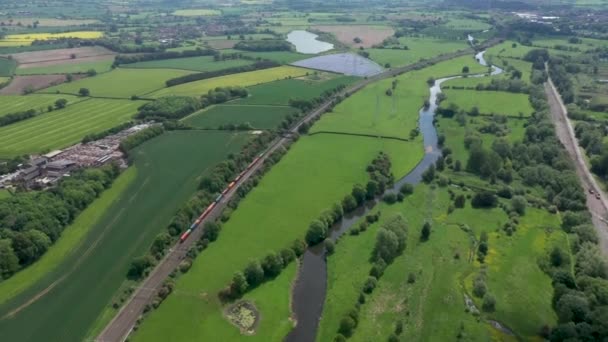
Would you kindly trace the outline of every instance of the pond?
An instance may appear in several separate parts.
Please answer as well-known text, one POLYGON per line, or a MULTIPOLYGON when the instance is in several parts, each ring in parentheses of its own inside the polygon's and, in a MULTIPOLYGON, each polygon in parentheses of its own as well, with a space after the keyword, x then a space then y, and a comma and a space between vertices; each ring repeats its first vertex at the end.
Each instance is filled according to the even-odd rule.
POLYGON ((287 41, 291 43, 296 46, 296 51, 300 53, 311 54, 315 54, 331 50, 334 47, 333 44, 321 41, 316 39, 318 35, 302 30, 296 30, 290 32, 287 36, 287 41))

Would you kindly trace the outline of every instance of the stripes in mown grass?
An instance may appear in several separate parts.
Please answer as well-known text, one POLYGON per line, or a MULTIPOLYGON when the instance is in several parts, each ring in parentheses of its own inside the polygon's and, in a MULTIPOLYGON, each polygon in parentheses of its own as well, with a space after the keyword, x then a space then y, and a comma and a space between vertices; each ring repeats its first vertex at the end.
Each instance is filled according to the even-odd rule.
POLYGON ((71 144, 76 143, 86 135, 95 132, 99 132, 131 119, 143 101, 90 99, 61 110, 46 113, 31 119, 0 128, 0 156, 8 157, 64 147, 71 144))
POLYGON ((62 98, 67 100, 69 105, 83 100, 83 98, 79 98, 74 96, 68 95, 33 94, 25 96, 15 95, 6 95, 0 96, 0 117, 12 113, 30 110, 30 109, 46 111, 49 105, 54 106, 56 100, 62 98))

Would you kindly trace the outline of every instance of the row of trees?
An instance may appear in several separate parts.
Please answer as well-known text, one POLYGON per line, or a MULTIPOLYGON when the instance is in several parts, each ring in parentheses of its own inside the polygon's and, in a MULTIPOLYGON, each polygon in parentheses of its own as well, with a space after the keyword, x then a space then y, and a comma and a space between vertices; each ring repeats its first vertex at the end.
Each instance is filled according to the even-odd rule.
POLYGON ((46 251, 60 236, 64 228, 68 226, 75 218, 81 212, 105 190, 109 187, 121 171, 116 164, 110 164, 101 168, 91 169, 83 169, 72 173, 71 177, 65 177, 52 190, 37 192, 22 192, 8 198, 0 200, 0 280, 8 278, 19 270, 39 259, 46 251))
POLYGON ((128 121, 130 122, 123 123, 98 133, 94 133, 88 134, 84 137, 83 138, 81 142, 85 144, 89 142, 101 139, 110 135, 116 134, 120 132, 133 126, 135 122, 131 121, 128 121))
POLYGON ((239 298, 245 293, 254 289, 265 282, 273 279, 279 275, 289 264, 304 253, 306 249, 306 244, 301 240, 295 240, 289 248, 282 249, 279 253, 271 252, 260 260, 252 260, 243 271, 239 271, 235 273, 230 284, 217 294, 221 301, 226 302, 239 298))
POLYGON ((134 148, 151 139, 164 133, 165 130, 163 126, 155 125, 156 126, 149 127, 128 137, 121 141, 119 148, 125 153, 127 153, 134 148))
MULTIPOLYGON (((42 110, 29 109, 29 110, 12 113, 7 114, 0 117, 0 127, 5 126, 34 117, 44 112, 43 108, 42 110)), ((60 98, 55 101, 54 105, 50 105, 47 107, 47 111, 50 112, 56 109, 62 109, 66 107, 68 102, 66 99, 60 98)))
POLYGON ((284 40, 252 40, 248 41, 241 41, 237 43, 234 47, 235 49, 247 51, 265 52, 268 51, 290 51, 294 48, 290 43, 284 40))
POLYGON ((147 61, 181 58, 203 56, 217 56, 221 54, 218 51, 210 49, 204 49, 198 48, 194 50, 175 51, 171 51, 155 52, 143 54, 137 54, 119 55, 115 56, 115 59, 113 64, 115 67, 124 64, 129 64, 147 61))
POLYGON ((558 317, 558 326, 551 331, 550 336, 551 341, 564 341, 568 340, 589 341, 601 341, 608 338, 608 264, 602 255, 597 244, 599 239, 587 212, 565 212, 562 221, 562 229, 569 234, 574 258, 574 267, 570 260, 568 251, 564 251, 555 246, 548 255, 548 261, 544 266, 545 271, 552 277, 554 290, 552 303, 558 317), (574 269, 574 274, 570 271, 574 269))
POLYGON ((366 201, 373 199, 384 193, 387 188, 392 185, 394 181, 394 177, 391 173, 391 163, 387 154, 380 152, 367 167, 367 171, 370 178, 365 187, 360 184, 355 184, 350 194, 346 195, 340 204, 336 203, 329 209, 323 212, 318 220, 314 220, 310 225, 306 235, 306 242, 310 245, 315 245, 325 240, 332 225, 342 219, 343 214, 352 212, 359 207, 365 204, 366 201))
MULTIPOLYGON (((405 218, 399 214, 388 219, 378 230, 371 258, 372 265, 368 277, 363 284, 358 300, 353 309, 349 310, 340 321, 336 336, 333 341, 343 341, 352 336, 359 322, 359 313, 362 305, 367 302, 367 297, 372 294, 377 285, 378 281, 383 275, 388 265, 392 263, 396 257, 402 254, 406 247, 408 228, 405 218)), ((378 219, 380 213, 370 217, 372 222, 378 219)), ((402 333, 402 327, 396 329, 395 334, 398 335, 402 333)))

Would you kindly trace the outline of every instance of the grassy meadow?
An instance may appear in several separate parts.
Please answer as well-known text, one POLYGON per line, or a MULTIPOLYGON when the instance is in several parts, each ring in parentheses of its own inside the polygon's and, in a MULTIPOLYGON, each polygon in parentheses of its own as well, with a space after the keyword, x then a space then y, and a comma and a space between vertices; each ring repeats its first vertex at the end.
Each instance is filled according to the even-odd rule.
POLYGON ((32 109, 39 111, 47 111, 49 106, 54 106, 56 100, 60 99, 64 99, 68 101, 68 106, 84 100, 85 99, 69 95, 60 95, 38 94, 31 94, 26 96, 12 95, 6 95, 0 96, 0 100, 3 104, 0 108, 0 116, 3 116, 7 114, 25 111, 32 109))
POLYGON ((144 101, 93 99, 89 99, 67 107, 63 109, 41 114, 35 117, 6 126, 0 128, 0 157, 11 157, 19 155, 46 151, 64 147, 79 142, 86 134, 100 132, 130 120, 136 113, 138 107, 142 105, 144 101))
POLYGON ((312 132, 323 131, 378 135, 408 139, 411 130, 416 128, 418 124, 419 111, 429 96, 429 87, 426 81, 431 77, 437 78, 460 74, 464 65, 468 65, 471 73, 484 72, 486 68, 477 64, 468 56, 454 59, 423 69, 406 73, 395 78, 386 79, 370 84, 335 107, 333 111, 324 115, 323 120, 313 127, 312 132), (392 96, 387 96, 386 91, 392 88, 393 79, 398 81, 392 96))
POLYGON ((166 87, 165 82, 170 79, 192 73, 191 71, 176 70, 170 69, 153 69, 147 70, 119 68, 109 72, 48 88, 41 91, 43 93, 53 93, 78 94, 80 88, 86 88, 90 90, 90 96, 95 97, 130 98, 134 95, 141 96, 166 87))
POLYGON ((485 114, 495 113, 509 116, 522 117, 528 117, 534 112, 529 102, 527 94, 520 94, 505 92, 487 91, 467 90, 445 89, 442 91, 448 98, 441 103, 441 106, 447 108, 451 103, 455 104, 461 109, 468 111, 474 107, 478 107, 480 113, 485 114))
POLYGON ((0 76, 4 77, 11 76, 12 76, 17 66, 17 62, 15 60, 6 58, 0 58, 0 76))
POLYGON ((83 341, 88 330, 103 310, 111 305, 110 299, 124 281, 131 261, 146 251, 158 233, 164 231, 174 213, 194 192, 201 176, 213 168, 216 163, 225 159, 228 153, 236 153, 248 139, 248 135, 217 132, 183 131, 169 132, 142 145, 132 151, 135 161, 133 167, 136 176, 110 205, 98 207, 102 212, 101 216, 93 221, 85 240, 65 260, 32 286, 7 303, 0 305, 0 316, 6 314, 58 280, 59 284, 11 318, 0 320, 0 329, 7 340, 32 341, 83 341), (32 321, 37 321, 36 329, 28 329, 32 321))
POLYGON ((397 67, 417 62, 421 59, 434 57, 438 55, 465 49, 469 48, 465 40, 440 39, 427 37, 417 38, 419 37, 401 37, 399 40, 400 45, 390 46, 390 48, 378 49, 374 48, 365 50, 370 53, 370 58, 383 66, 388 64, 392 67, 397 67), (407 50, 403 49, 407 46, 407 50))

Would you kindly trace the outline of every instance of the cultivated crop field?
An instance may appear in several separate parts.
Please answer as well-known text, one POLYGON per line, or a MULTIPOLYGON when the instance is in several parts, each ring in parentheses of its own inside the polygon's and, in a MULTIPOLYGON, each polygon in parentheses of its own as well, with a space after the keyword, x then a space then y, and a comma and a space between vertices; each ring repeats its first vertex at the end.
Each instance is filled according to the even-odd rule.
MULTIPOLYGON (((30 65, 26 67, 20 66, 16 71, 16 75, 30 75, 49 74, 84 73, 90 70, 94 70, 99 73, 110 71, 113 62, 111 58, 102 61, 82 62, 83 58, 76 62, 72 63, 54 64, 47 66, 34 67, 30 65)), ((49 62, 44 64, 50 64, 49 62)))
POLYGON ((103 37, 103 32, 97 31, 73 31, 75 32, 57 33, 39 33, 17 34, 10 34, 1 39, 0 40, 0 47, 23 46, 31 45, 34 40, 54 40, 62 38, 94 39, 103 37))
POLYGON ((103 131, 119 124, 130 120, 136 113, 138 107, 142 105, 144 101, 116 100, 90 99, 70 106, 64 109, 42 114, 33 118, 6 126, 0 128, 0 157, 7 157, 61 148, 78 142, 87 134, 103 131))
POLYGON ((364 25, 321 25, 319 26, 312 26, 313 29, 333 34, 339 41, 348 46, 357 48, 361 47, 368 48, 376 44, 380 44, 385 39, 395 34, 393 28, 384 26, 364 25), (354 42, 355 38, 361 38, 361 43, 354 42))
POLYGON ((194 192, 200 177, 228 154, 237 152, 248 139, 248 135, 217 132, 183 131, 170 132, 143 145, 132 151, 135 161, 133 166, 136 177, 112 201, 107 208, 98 207, 102 212, 100 217, 92 221, 90 232, 78 249, 54 270, 11 302, 0 307, 1 316, 44 289, 56 280, 60 280, 59 286, 52 287, 48 293, 22 310, 10 320, 0 320, 0 329, 8 340, 39 341, 48 339, 82 341, 100 313, 107 307, 112 296, 124 280, 131 261, 148 249, 157 234, 165 230, 170 219, 176 211, 194 192), (40 322, 35 329, 26 329, 33 320, 40 322), (73 308, 65 312, 66 304, 73 308))
POLYGON ((233 103, 241 104, 260 105, 288 105, 291 98, 296 99, 309 100, 320 96, 324 91, 333 89, 342 84, 347 85, 351 84, 360 79, 356 77, 341 76, 335 77, 325 80, 325 75, 322 75, 320 80, 310 79, 314 77, 283 80, 262 84, 248 88, 250 96, 244 99, 237 100, 233 103))
POLYGON ((55 85, 60 84, 66 81, 66 76, 61 74, 55 74, 51 75, 32 75, 14 76, 11 82, 6 86, 0 89, 0 95, 22 95, 28 91, 32 91, 46 88, 55 85))
POLYGON ((443 101, 441 106, 446 108, 452 103, 456 104, 460 108, 469 111, 474 107, 478 107, 480 113, 487 114, 496 113, 511 116, 519 116, 526 117, 532 115, 533 109, 529 102, 527 94, 517 94, 504 92, 465 90, 445 89, 444 92, 447 96, 447 100, 443 101))
POLYGON ((205 94, 209 91, 218 87, 235 86, 239 86, 246 87, 278 80, 303 76, 310 72, 309 70, 288 66, 279 67, 242 73, 201 80, 187 83, 159 90, 149 95, 150 97, 155 98, 172 95, 185 96, 195 96, 205 94))
POLYGON ((49 66, 51 63, 58 64, 79 62, 82 60, 90 61, 95 58, 100 59, 112 59, 115 53, 102 47, 96 46, 89 47, 86 47, 59 49, 37 51, 33 51, 14 53, 11 54, 12 58, 18 62, 22 67, 26 66, 30 67, 49 66), (71 58, 73 54, 75 58, 71 58))
POLYGON ((130 64, 126 64, 121 67, 126 68, 131 68, 152 69, 156 68, 163 69, 182 69, 202 72, 205 71, 214 71, 233 67, 237 67, 251 64, 253 62, 242 59, 238 59, 222 61, 214 61, 213 56, 200 56, 196 57, 181 58, 162 60, 141 62, 130 64))
POLYGON ((299 111, 295 108, 284 106, 273 106, 229 105, 216 105, 216 106, 200 111, 184 119, 184 122, 197 128, 215 129, 221 126, 230 125, 236 125, 248 123, 252 128, 259 129, 275 129, 286 116, 295 114, 299 111))
POLYGON ((118 68, 110 72, 53 87, 44 90, 44 93, 54 93, 58 92, 68 94, 78 94, 80 88, 86 88, 90 90, 90 96, 97 97, 130 98, 134 95, 141 96, 145 95, 159 89, 165 88, 165 82, 169 79, 185 75, 193 72, 180 70, 166 69, 155 69, 147 70, 118 68))

